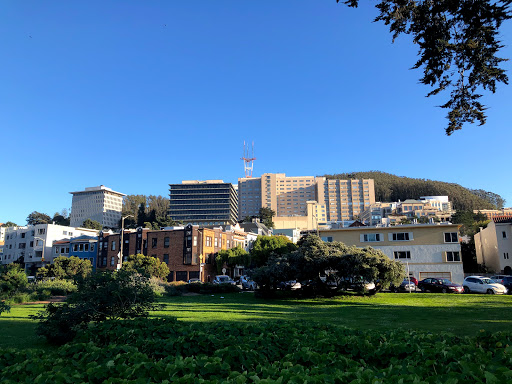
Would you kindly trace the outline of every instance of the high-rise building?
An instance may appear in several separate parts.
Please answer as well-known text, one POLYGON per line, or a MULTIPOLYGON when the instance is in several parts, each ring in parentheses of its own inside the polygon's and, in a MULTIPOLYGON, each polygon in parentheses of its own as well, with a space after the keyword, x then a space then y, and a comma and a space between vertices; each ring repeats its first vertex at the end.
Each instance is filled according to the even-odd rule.
POLYGON ((80 227, 86 219, 94 220, 100 223, 105 227, 112 228, 118 228, 122 213, 123 198, 125 194, 115 191, 102 185, 101 186, 85 188, 85 191, 69 192, 73 195, 70 219, 70 226, 76 227, 80 227))
POLYGON ((236 224, 238 217, 238 197, 234 186, 230 183, 225 183, 221 180, 210 180, 202 181, 193 180, 189 181, 184 181, 180 184, 169 184, 170 188, 170 197, 169 214, 170 218, 174 220, 201 226, 212 226, 236 224))
POLYGON ((322 210, 322 215, 315 214, 317 221, 335 221, 352 220, 368 207, 375 201, 374 183, 372 179, 352 180, 327 179, 323 177, 304 176, 294 177, 287 177, 284 173, 275 174, 267 173, 257 178, 240 178, 238 191, 239 197, 239 218, 242 219, 248 216, 258 216, 260 207, 267 207, 275 211, 277 217, 308 216, 308 201, 316 201, 322 210))

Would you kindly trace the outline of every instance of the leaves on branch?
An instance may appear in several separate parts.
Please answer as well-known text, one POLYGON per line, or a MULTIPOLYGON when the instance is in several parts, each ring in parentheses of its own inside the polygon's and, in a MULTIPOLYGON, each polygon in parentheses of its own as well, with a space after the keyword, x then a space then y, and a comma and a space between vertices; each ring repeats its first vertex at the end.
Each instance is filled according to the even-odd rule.
MULTIPOLYGON (((486 123, 485 106, 479 101, 482 96, 479 92, 483 90, 495 92, 497 82, 508 84, 508 77, 500 66, 501 62, 509 60, 497 56, 498 52, 503 46, 498 38, 499 30, 503 21, 512 18, 511 6, 512 0, 446 0, 442 1, 426 0, 383 0, 375 6, 381 12, 374 21, 382 21, 389 26, 394 41, 400 34, 412 35, 414 43, 419 45, 419 59, 412 68, 416 69, 423 68, 423 74, 419 81, 434 88, 426 97, 433 96, 447 89, 451 90, 449 100, 439 107, 449 110, 447 117, 449 121, 445 134, 450 135, 455 131, 461 129, 464 123, 473 123, 477 120, 480 126, 486 123)), ((359 0, 346 0, 345 4, 351 7, 357 7, 359 0)))

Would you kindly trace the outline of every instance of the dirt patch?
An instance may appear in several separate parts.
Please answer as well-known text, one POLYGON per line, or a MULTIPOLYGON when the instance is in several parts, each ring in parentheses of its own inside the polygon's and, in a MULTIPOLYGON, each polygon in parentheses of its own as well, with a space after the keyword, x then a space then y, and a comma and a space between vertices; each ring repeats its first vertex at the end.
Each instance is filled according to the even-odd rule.
POLYGON ((19 305, 36 304, 44 304, 60 302, 65 302, 67 297, 68 296, 52 296, 49 300, 43 301, 37 301, 20 303, 19 305))

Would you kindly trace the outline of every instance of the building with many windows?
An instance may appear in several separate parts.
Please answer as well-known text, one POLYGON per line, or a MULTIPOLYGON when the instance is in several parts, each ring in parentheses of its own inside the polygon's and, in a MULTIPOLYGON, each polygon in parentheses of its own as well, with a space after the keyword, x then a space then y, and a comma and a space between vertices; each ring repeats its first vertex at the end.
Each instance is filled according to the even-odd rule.
POLYGON ((102 185, 95 187, 88 187, 83 191, 69 192, 73 195, 72 202, 72 206, 70 216, 70 226, 75 227, 80 227, 86 219, 94 220, 100 223, 105 227, 110 228, 118 228, 122 210, 124 194, 113 190, 102 185))
POLYGON ((458 232, 461 225, 447 224, 424 224, 422 225, 400 225, 389 227, 364 226, 329 230, 320 230, 319 234, 324 241, 338 241, 350 246, 355 246, 363 248, 368 246, 383 251, 390 259, 399 261, 405 264, 409 275, 420 280, 431 277, 448 279, 459 284, 463 282, 464 276, 458 232))
POLYGON ((208 226, 231 225, 236 224, 238 219, 238 197, 234 186, 230 183, 225 183, 221 180, 213 180, 199 181, 194 180, 190 181, 184 181, 180 184, 170 184, 170 190, 169 217, 174 220, 188 224, 203 226, 208 226))
POLYGON ((308 210, 317 223, 350 220, 358 216, 375 201, 374 183, 372 179, 352 180, 327 179, 323 177, 304 176, 292 177, 287 176, 283 173, 265 173, 259 178, 240 178, 238 184, 239 212, 239 219, 241 220, 248 216, 257 216, 261 207, 269 208, 275 211, 277 217, 301 217, 308 216, 308 210), (316 201, 315 206, 311 205, 307 203, 312 201, 316 201))

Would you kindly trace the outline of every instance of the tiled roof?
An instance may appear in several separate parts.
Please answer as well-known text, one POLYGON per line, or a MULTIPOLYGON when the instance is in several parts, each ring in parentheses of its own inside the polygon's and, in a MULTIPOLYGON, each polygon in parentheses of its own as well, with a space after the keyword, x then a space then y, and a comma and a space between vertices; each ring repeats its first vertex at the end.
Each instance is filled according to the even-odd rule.
POLYGON ((512 216, 508 215, 506 216, 496 216, 491 219, 496 223, 512 223, 512 216))

